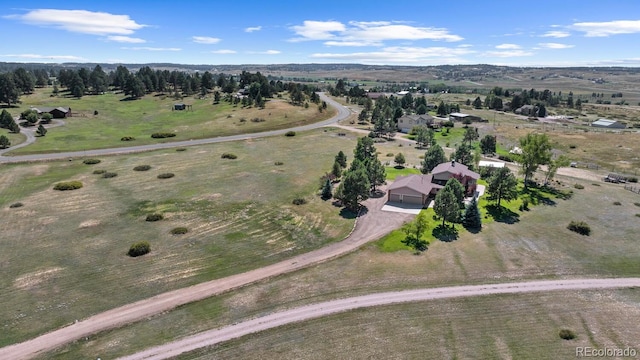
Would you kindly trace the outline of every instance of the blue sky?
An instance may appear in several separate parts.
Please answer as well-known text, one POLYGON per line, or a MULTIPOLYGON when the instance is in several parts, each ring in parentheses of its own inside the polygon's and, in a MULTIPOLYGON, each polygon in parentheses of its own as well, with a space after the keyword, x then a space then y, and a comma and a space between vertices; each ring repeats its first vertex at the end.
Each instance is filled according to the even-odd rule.
POLYGON ((483 1, 472 0, 442 1, 362 1, 306 0, 184 1, 21 1, 5 0, 0 3, 0 29, 3 39, 0 49, 0 62, 54 62, 140 63, 161 62, 193 64, 351 63, 393 65, 490 64, 522 66, 640 66, 640 0, 619 0, 611 3, 591 0, 483 1))

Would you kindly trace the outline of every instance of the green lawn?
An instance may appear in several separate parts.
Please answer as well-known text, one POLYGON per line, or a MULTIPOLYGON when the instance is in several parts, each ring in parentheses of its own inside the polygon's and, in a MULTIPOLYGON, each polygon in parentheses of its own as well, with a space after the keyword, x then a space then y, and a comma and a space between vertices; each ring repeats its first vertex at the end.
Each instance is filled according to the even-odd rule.
POLYGON ((419 174, 421 173, 419 169, 412 168, 406 167, 399 169, 395 167, 385 167, 386 175, 386 180, 394 180, 399 176, 404 176, 414 174, 419 174))

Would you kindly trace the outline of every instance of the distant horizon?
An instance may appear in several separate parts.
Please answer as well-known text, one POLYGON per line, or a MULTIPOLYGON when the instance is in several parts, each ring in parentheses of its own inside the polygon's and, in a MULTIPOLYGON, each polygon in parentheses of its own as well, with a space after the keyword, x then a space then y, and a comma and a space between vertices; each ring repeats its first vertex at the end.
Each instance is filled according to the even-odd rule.
POLYGON ((640 1, 620 0, 613 6, 603 6, 597 2, 540 0, 534 4, 497 0, 486 3, 473 0, 458 0, 453 6, 444 2, 423 1, 408 3, 393 3, 386 0, 368 0, 366 4, 333 0, 320 2, 284 0, 273 2, 247 0, 240 3, 199 2, 187 0, 177 3, 152 3, 117 0, 88 2, 77 0, 59 1, 57 5, 41 0, 28 1, 6 0, 0 6, 0 30, 5 36, 0 61, 26 63, 55 63, 137 64, 158 63, 223 66, 290 64, 356 64, 380 66, 397 66, 488 65, 518 67, 640 67, 640 57, 634 45, 640 42, 640 1))
POLYGON ((211 64, 203 63, 199 64, 177 63, 164 62, 130 63, 82 62, 65 62, 61 63, 45 62, 0 61, 0 64, 21 64, 51 66, 80 65, 111 65, 115 66, 122 65, 134 65, 138 66, 161 65, 183 66, 194 67, 203 67, 208 66, 213 67, 217 66, 224 67, 263 67, 293 65, 305 66, 308 65, 318 65, 322 66, 337 65, 360 66, 365 67, 396 67, 417 68, 440 67, 444 66, 457 67, 491 66, 497 67, 533 69, 558 68, 562 69, 583 68, 605 69, 608 68, 634 69, 640 69, 640 65, 630 66, 632 65, 603 65, 587 66, 583 65, 569 66, 558 66, 530 65, 526 66, 512 65, 501 65, 481 63, 471 64, 441 64, 419 65, 376 64, 346 63, 277 63, 255 64, 248 63, 244 64, 211 64))

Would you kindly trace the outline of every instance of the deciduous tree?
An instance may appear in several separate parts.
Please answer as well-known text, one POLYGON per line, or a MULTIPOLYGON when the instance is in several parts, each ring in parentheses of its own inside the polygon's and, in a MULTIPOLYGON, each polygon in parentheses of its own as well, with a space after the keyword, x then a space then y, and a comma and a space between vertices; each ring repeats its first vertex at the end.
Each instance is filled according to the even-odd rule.
POLYGON ((539 134, 529 133, 524 137, 520 138, 520 142, 522 153, 518 156, 518 160, 521 165, 521 171, 524 176, 525 189, 532 176, 536 172, 540 165, 548 164, 551 159, 551 145, 546 134, 539 134))
POLYGON ((428 219, 425 212, 421 211, 412 222, 405 223, 402 227, 402 230, 406 235, 405 239, 402 242, 418 251, 423 251, 427 250, 428 245, 427 241, 422 239, 423 234, 427 230, 428 226, 428 219))

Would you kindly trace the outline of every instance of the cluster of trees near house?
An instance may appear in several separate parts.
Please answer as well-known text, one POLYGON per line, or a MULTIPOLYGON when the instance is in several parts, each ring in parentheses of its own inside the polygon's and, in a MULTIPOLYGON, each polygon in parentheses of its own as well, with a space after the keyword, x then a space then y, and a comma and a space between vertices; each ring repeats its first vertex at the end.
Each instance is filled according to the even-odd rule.
POLYGON ((177 98, 196 95, 205 96, 214 92, 214 104, 225 95, 228 101, 233 101, 233 96, 240 90, 244 90, 247 99, 260 106, 266 98, 272 98, 275 94, 285 91, 289 91, 293 105, 304 105, 309 100, 317 104, 320 100, 315 93, 318 87, 285 82, 266 77, 259 72, 253 73, 245 71, 238 75, 219 73, 174 71, 155 69, 146 65, 134 71, 120 64, 114 71, 105 72, 101 65, 96 65, 91 69, 83 67, 77 69, 71 68, 53 69, 49 71, 42 69, 28 69, 20 68, 0 74, 0 102, 10 106, 19 102, 20 96, 32 93, 36 87, 53 86, 53 93, 57 95, 64 89, 70 95, 78 98, 88 95, 100 95, 109 90, 121 91, 133 100, 151 93, 170 93, 177 98))

